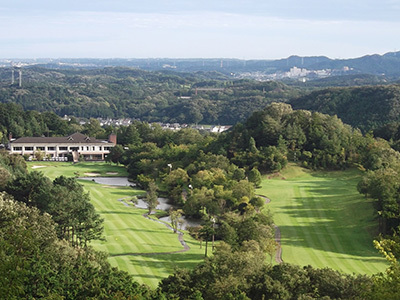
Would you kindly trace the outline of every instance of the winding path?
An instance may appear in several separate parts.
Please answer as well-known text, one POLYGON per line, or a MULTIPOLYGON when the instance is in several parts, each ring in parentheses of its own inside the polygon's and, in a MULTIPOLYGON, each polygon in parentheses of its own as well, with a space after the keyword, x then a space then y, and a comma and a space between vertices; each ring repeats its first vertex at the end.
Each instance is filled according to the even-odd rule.
MULTIPOLYGON (((275 256, 275 261, 280 264, 283 263, 282 256, 281 237, 281 232, 279 227, 274 224, 273 225, 275 229, 275 241, 277 244, 277 250, 275 256)), ((266 204, 270 203, 271 201, 268 197, 261 195, 256 195, 264 199, 266 204)))
MULTIPOLYGON (((110 255, 110 257, 127 256, 131 256, 146 255, 144 256, 151 255, 160 255, 169 254, 182 253, 187 251, 191 249, 190 248, 185 241, 184 242, 183 235, 184 233, 178 230, 178 239, 184 248, 181 250, 165 252, 161 252, 131 253, 127 253, 110 255)), ((150 218, 146 212, 143 216, 144 217, 148 219, 159 223, 164 225, 168 228, 172 230, 174 229, 168 224, 155 219, 150 218)), ((120 202, 127 206, 129 206, 129 204, 124 201, 127 197, 124 197, 116 200, 120 202)))

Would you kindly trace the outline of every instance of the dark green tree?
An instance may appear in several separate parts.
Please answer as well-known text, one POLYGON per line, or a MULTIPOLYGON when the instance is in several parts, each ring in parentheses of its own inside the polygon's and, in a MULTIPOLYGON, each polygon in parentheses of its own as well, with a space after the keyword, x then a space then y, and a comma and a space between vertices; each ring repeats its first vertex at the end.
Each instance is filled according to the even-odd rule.
POLYGON ((262 179, 261 174, 258 170, 257 168, 252 168, 249 172, 248 176, 248 180, 254 184, 256 188, 257 187, 261 187, 260 186, 262 179))
POLYGON ((156 184, 154 180, 151 180, 148 184, 147 192, 145 197, 144 200, 146 202, 148 209, 148 214, 150 215, 155 208, 157 207, 158 203, 158 198, 157 189, 158 189, 156 184))

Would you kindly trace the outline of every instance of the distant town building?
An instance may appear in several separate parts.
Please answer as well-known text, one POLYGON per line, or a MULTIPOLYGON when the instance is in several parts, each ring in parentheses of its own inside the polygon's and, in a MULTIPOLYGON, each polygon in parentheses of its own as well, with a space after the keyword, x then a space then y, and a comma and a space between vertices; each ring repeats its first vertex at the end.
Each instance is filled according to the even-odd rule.
POLYGON ((115 134, 111 134, 108 140, 99 140, 79 133, 75 133, 66 137, 21 137, 11 142, 10 151, 13 154, 27 155, 30 158, 35 157, 35 153, 39 151, 43 152, 45 160, 60 161, 64 161, 68 160, 68 157, 72 157, 74 161, 78 161, 79 157, 82 156, 84 160, 93 161, 103 161, 108 153, 109 154, 111 148, 115 146, 117 142, 117 138, 115 134))

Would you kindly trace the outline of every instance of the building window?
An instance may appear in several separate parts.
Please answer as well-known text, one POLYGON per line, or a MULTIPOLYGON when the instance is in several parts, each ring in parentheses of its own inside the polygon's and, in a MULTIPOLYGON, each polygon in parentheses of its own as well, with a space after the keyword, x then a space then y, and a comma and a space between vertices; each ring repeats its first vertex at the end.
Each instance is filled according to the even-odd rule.
POLYGON ((110 150, 111 147, 104 147, 104 150, 110 150))
POLYGON ((99 150, 102 151, 102 146, 99 146, 99 150))
POLYGON ((37 147, 36 146, 36 150, 45 151, 45 147, 41 146, 37 147))
POLYGON ((25 147, 25 151, 33 151, 33 147, 25 147))
POLYGON ((95 146, 94 147, 93 145, 92 150, 95 151, 95 146))
POLYGON ((22 147, 13 147, 13 151, 22 151, 22 147))
POLYGON ((89 146, 87 146, 87 151, 89 151, 89 146))
POLYGON ((64 151, 68 150, 68 147, 59 147, 59 149, 60 151, 64 151))
POLYGON ((55 151, 55 147, 47 147, 47 150, 50 151, 55 151))

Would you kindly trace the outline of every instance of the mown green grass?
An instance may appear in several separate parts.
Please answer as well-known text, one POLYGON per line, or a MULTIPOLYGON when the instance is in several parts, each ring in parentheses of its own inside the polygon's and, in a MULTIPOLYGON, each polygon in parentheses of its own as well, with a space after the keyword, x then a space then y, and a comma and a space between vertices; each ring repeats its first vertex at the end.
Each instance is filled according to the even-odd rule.
POLYGON ((34 161, 32 162, 28 162, 28 168, 31 170, 43 171, 47 177, 54 178, 63 175, 69 177, 73 177, 77 176, 82 177, 90 177, 89 175, 85 175, 85 173, 94 173, 98 176, 129 176, 125 168, 121 166, 114 165, 103 162, 78 162, 80 163, 64 162, 34 161), (111 173, 117 173, 115 174, 109 174, 111 173))
MULTIPOLYGON (((178 236, 164 225, 142 217, 146 210, 136 208, 132 205, 128 206, 117 199, 125 199, 126 203, 133 196, 144 192, 130 187, 117 187, 101 185, 90 181, 80 180, 80 182, 89 193, 93 204, 104 220, 104 235, 107 241, 96 241, 91 244, 98 250, 109 253, 109 260, 112 265, 128 272, 140 283, 144 283, 152 287, 156 287, 159 281, 172 273, 175 267, 193 267, 204 259, 204 249, 200 249, 199 243, 187 234, 183 235, 185 240, 191 249, 183 253, 150 255, 155 252, 172 252, 182 250, 183 247, 178 240, 178 236), (137 255, 130 255, 134 253, 144 253, 137 255)), ((86 173, 97 172, 103 174, 119 171, 120 176, 126 172, 123 168, 100 163, 80 163, 73 165, 69 163, 50 163, 44 167, 36 169, 52 179, 61 175, 74 176, 74 172, 86 173)), ((35 165, 46 165, 32 162, 28 164, 29 168, 35 165)))
POLYGON ((357 170, 353 170, 329 172, 313 172, 291 165, 287 169, 277 176, 265 176, 258 193, 270 198, 271 202, 268 206, 273 214, 274 222, 281 229, 283 256, 285 262, 301 265, 311 265, 317 267, 328 267, 348 273, 371 274, 383 271, 387 266, 385 261, 374 248, 372 242, 377 226, 371 201, 366 199, 357 192, 356 186, 362 174, 357 170))

